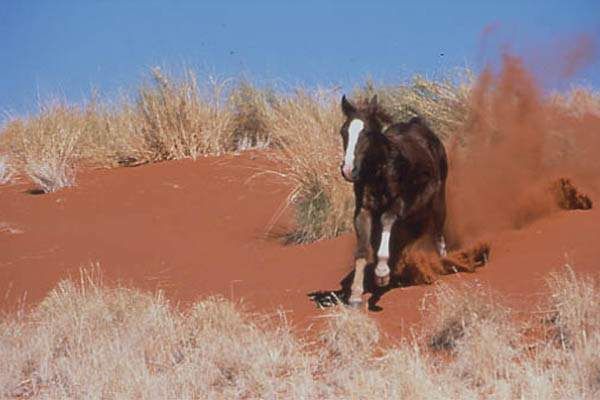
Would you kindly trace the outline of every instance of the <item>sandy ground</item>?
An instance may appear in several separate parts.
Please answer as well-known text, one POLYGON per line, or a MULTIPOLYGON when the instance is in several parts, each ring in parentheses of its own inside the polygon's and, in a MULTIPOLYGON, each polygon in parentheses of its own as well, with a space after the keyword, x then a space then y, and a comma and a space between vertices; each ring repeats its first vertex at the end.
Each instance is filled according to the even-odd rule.
MULTIPOLYGON (((30 195, 31 185, 24 183, 0 187, 0 310, 12 311, 21 305, 29 306, 36 303, 62 278, 77 275, 79 269, 98 262, 107 282, 118 281, 145 289, 163 289, 173 301, 183 304, 217 293, 243 303, 251 310, 271 312, 281 308, 298 330, 303 331, 315 324, 323 313, 307 295, 312 292, 340 289, 340 281, 350 271, 354 242, 352 233, 336 239, 303 246, 282 246, 274 235, 291 223, 291 215, 285 215, 268 235, 265 229, 290 190, 270 176, 261 175, 249 180, 262 162, 260 154, 246 153, 240 156, 208 157, 195 161, 178 161, 128 168, 79 172, 77 187, 46 195, 30 195)), ((544 276, 568 262, 579 272, 599 272, 600 246, 600 211, 593 209, 589 211, 559 211, 517 230, 508 230, 491 237, 491 262, 473 274, 459 274, 440 278, 444 282, 477 281, 489 285, 517 310, 534 311, 543 295, 544 276)), ((420 308, 433 286, 411 286, 388 291, 379 302, 380 311, 370 311, 386 333, 393 337, 408 334, 422 316, 420 308)))

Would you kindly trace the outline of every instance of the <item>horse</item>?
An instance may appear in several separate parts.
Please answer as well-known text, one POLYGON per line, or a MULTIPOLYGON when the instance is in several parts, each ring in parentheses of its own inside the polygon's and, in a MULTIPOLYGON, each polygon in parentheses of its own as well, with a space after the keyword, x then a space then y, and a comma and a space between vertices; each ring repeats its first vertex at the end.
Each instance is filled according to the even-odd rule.
POLYGON ((362 305, 365 266, 377 263, 374 272, 374 284, 381 288, 389 286, 391 269, 395 266, 406 246, 425 235, 429 235, 431 244, 442 258, 446 253, 446 245, 443 233, 446 216, 446 180, 448 172, 448 163, 445 148, 437 136, 420 117, 414 117, 407 122, 394 123, 387 113, 379 106, 376 95, 369 101, 358 107, 342 95, 341 108, 346 119, 340 130, 343 143, 344 157, 341 166, 341 173, 344 179, 353 184, 355 200, 354 225, 357 241, 355 255, 353 280, 347 300, 350 306, 357 308, 362 305))

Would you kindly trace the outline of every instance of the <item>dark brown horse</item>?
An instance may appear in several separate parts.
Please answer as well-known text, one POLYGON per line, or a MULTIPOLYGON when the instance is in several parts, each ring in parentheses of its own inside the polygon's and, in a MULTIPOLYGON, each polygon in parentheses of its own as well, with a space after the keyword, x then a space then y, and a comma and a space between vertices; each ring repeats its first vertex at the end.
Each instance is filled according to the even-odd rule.
POLYGON ((364 272, 366 265, 377 262, 374 272, 375 284, 380 287, 388 286, 390 279, 390 268, 396 265, 405 246, 424 235, 430 235, 432 244, 442 257, 446 254, 443 232, 446 215, 445 188, 448 169, 446 153, 443 145, 439 139, 420 118, 413 118, 409 122, 392 124, 390 119, 378 106, 376 96, 368 103, 358 108, 342 96, 342 109, 346 119, 341 128, 345 155, 341 168, 343 177, 354 184, 355 202, 354 224, 357 237, 354 276, 348 303, 356 307, 362 303, 364 272))

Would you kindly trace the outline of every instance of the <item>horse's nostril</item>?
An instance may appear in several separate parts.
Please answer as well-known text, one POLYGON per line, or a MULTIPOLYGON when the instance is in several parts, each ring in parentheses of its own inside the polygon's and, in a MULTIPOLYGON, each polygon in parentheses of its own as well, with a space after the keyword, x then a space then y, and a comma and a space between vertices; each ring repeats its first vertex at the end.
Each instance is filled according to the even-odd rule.
POLYGON ((353 168, 352 171, 351 175, 353 180, 357 180, 359 176, 359 170, 357 168, 353 168))

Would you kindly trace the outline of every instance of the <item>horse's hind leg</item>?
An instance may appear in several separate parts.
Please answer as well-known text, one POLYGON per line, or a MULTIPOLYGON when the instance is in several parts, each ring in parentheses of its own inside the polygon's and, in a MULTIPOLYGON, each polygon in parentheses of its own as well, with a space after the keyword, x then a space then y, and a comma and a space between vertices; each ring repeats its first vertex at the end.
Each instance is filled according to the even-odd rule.
POLYGON ((444 236, 444 230, 446 215, 446 209, 445 194, 443 188, 439 195, 433 200, 432 207, 433 214, 432 217, 432 237, 433 243, 439 256, 443 257, 447 256, 446 242, 444 236))
POLYGON ((439 234, 436 241, 436 248, 439 256, 442 257, 446 257, 447 255, 447 251, 445 239, 443 234, 439 234))

